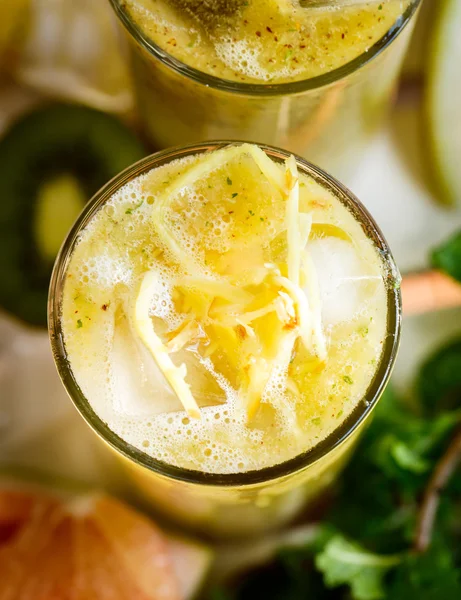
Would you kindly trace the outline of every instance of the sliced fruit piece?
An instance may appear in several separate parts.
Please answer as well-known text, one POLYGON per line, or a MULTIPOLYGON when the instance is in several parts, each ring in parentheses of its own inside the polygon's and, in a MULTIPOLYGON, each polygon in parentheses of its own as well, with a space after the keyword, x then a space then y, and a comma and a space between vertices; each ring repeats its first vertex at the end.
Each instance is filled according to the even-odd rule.
POLYGON ((136 299, 134 321, 136 330, 141 339, 152 355, 157 365, 177 395, 187 413, 193 418, 200 418, 200 410, 187 382, 186 384, 185 377, 188 373, 184 363, 179 368, 174 364, 170 357, 167 349, 155 332, 152 320, 149 314, 152 298, 154 291, 157 287, 157 274, 153 271, 146 273, 142 281, 138 295, 136 299))
POLYGON ((459 167, 459 158, 461 154, 461 103, 459 99, 461 95, 461 72, 459 61, 461 54, 461 3, 457 0, 441 0, 437 5, 438 12, 436 16, 434 31, 428 50, 427 81, 425 96, 425 119, 427 134, 429 163, 440 202, 447 204, 461 203, 461 171, 459 167))
POLYGON ((32 112, 15 123, 0 142, 0 273, 0 306, 22 319, 34 325, 45 326, 48 287, 53 261, 68 225, 73 222, 87 200, 105 183, 119 172, 143 156, 144 150, 134 135, 115 118, 89 108, 67 105, 52 105, 32 112))
POLYGON ((437 9, 438 2, 431 1, 427 2, 423 1, 419 10, 419 12, 404 61, 402 68, 402 77, 403 81, 416 80, 423 78, 426 66, 426 57, 427 42, 433 30, 434 9, 437 9))
POLYGON ((47 600, 52 597, 61 600, 84 600, 91 598, 154 600, 186 600, 196 593, 211 562, 211 553, 206 547, 192 541, 176 537, 170 538, 149 519, 118 500, 102 494, 96 494, 74 497, 8 482, 0 485, 0 599, 47 600))
POLYGON ((18 42, 18 38, 25 20, 24 16, 27 10, 28 0, 2 0, 0 7, 0 68, 4 67, 9 70, 11 67, 11 57, 18 42))
MULTIPOLYGON (((324 358, 326 347, 321 345, 322 335, 319 301, 313 265, 308 269, 301 263, 311 231, 312 214, 300 213, 298 165, 292 155, 282 165, 271 159, 261 148, 248 144, 227 147, 200 157, 174 179, 168 178, 152 206, 151 219, 163 244, 167 247, 180 268, 176 283, 180 303, 194 322, 206 333, 205 356, 237 372, 225 374, 225 379, 236 379, 249 422, 255 417, 271 379, 276 376, 286 377, 295 342, 299 336, 308 350, 324 358), (192 239, 200 232, 205 238, 214 221, 220 222, 219 235, 226 229, 224 260, 215 250, 215 239, 208 240, 204 259, 188 252, 183 242, 186 233, 192 239), (188 205, 186 190, 207 199, 192 219, 186 209, 188 205), (193 311, 197 300, 187 301, 190 291, 202 293, 207 299, 205 312, 199 302, 200 315, 193 311), (277 240, 277 263, 268 262, 270 253, 264 254, 266 242, 277 240), (308 289, 316 310, 312 310, 300 284, 301 279, 315 278, 308 289), (254 253, 259 258, 253 266, 246 255, 254 254, 245 242, 256 237, 258 249, 254 253), (181 235, 176 234, 177 223, 170 214, 180 212, 181 222, 194 223, 189 230, 180 225, 181 235), (273 223, 275 214, 283 225, 267 235, 266 219, 273 223), (243 277, 235 265, 241 264, 250 266, 243 277), (224 349, 219 336, 220 330, 225 339, 224 349), (216 190, 223 192, 216 198, 216 190), (234 248, 240 249, 236 256, 234 248)), ((135 317, 139 334, 190 416, 199 416, 198 405, 185 379, 185 365, 175 366, 168 354, 181 346, 191 331, 178 336, 178 344, 165 342, 155 331, 149 312, 156 275, 146 274, 136 304, 135 317)))
POLYGON ((287 261, 288 265, 288 276, 294 285, 299 286, 299 281, 301 258, 301 243, 299 221, 299 180, 296 162, 292 154, 286 161, 286 174, 285 172, 286 184, 287 207, 286 216, 287 239, 288 255, 287 261))
POLYGON ((55 259, 64 238, 87 200, 86 195, 76 179, 71 174, 63 174, 43 183, 38 193, 35 226, 35 238, 38 246, 42 251, 43 258, 51 262, 55 259))
POLYGON ((323 362, 327 355, 327 348, 325 336, 322 329, 321 306, 320 294, 317 274, 312 259, 308 253, 304 251, 303 262, 305 272, 306 288, 308 293, 311 311, 312 326, 312 330, 314 342, 315 352, 318 358, 323 362))
POLYGON ((352 243, 352 237, 343 229, 335 225, 327 223, 313 223, 311 229, 310 233, 310 237, 314 239, 322 237, 335 237, 352 243))
POLYGON ((213 553, 210 548, 198 542, 180 537, 168 536, 167 542, 173 561, 173 568, 178 581, 181 594, 181 598, 187 599, 195 597, 202 586, 204 578, 209 570, 213 559, 213 553))
POLYGON ((220 280, 201 277, 203 278, 185 277, 178 281, 178 283, 185 286, 195 288, 208 295, 215 297, 222 298, 229 302, 240 302, 247 303, 252 299, 252 295, 248 292, 232 284, 225 280, 220 280))

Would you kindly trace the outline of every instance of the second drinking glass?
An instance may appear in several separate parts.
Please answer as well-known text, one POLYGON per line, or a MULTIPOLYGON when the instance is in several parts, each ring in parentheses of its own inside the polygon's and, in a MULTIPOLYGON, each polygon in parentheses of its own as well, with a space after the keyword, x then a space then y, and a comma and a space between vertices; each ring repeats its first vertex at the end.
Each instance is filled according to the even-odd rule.
POLYGON ((399 70, 414 22, 420 0, 321 1, 313 0, 214 0, 206 2, 199 0, 110 0, 127 30, 139 112, 154 144, 159 148, 214 139, 245 139, 282 147, 322 166, 340 178, 348 177, 370 137, 382 121, 390 104, 399 70))

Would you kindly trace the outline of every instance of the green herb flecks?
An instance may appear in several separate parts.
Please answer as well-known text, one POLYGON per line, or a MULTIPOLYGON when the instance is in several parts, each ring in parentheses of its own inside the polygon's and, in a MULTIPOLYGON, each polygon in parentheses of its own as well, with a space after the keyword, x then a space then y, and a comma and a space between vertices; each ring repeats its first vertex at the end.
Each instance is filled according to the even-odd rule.
POLYGON ((141 200, 138 204, 133 207, 129 208, 125 211, 125 214, 130 215, 142 206, 144 202, 144 200, 141 200))

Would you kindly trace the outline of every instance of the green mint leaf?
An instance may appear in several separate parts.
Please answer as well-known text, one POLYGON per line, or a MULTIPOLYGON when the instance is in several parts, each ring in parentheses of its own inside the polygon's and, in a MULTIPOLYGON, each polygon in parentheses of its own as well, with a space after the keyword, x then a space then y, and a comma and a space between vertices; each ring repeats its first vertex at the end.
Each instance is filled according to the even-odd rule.
POLYGON ((461 230, 432 252, 431 259, 433 266, 444 271, 455 279, 461 282, 461 230))
POLYGON ((443 410, 449 410, 461 408, 461 340, 456 340, 438 350, 428 358, 422 366, 419 375, 417 382, 417 389, 425 411, 430 417, 443 410))
POLYGON ((318 555, 315 560, 316 567, 323 573, 326 585, 333 588, 344 585, 349 585, 354 600, 378 600, 385 597, 384 578, 388 571, 399 564, 402 560, 401 556, 395 555, 383 556, 371 553, 356 543, 352 542, 341 536, 337 535, 328 542, 323 552, 318 555))
POLYGON ((82 328, 83 326, 82 320, 80 319, 78 319, 77 322, 77 328, 82 328))
POLYGON ((221 587, 217 587, 212 589, 207 597, 207 600, 233 600, 234 596, 227 590, 221 587))
POLYGON ((232 185, 232 181, 228 176, 226 180, 228 185, 232 185))
POLYGON ((427 553, 420 555, 409 554, 395 571, 390 578, 387 596, 390 600, 459 600, 461 596, 460 572, 453 563, 453 554, 448 546, 437 544, 427 553))

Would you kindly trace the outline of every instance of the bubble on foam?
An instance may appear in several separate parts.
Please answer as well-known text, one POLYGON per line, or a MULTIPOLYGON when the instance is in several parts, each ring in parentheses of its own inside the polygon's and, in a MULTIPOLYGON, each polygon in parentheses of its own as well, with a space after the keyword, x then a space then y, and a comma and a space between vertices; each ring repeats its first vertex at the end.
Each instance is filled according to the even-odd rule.
MULTIPOLYGON (((205 368, 214 377, 218 384, 224 392, 227 400, 228 401, 236 400, 236 391, 232 387, 227 379, 220 373, 215 370, 213 363, 210 358, 204 358, 197 353, 196 356, 199 361, 205 368)), ((219 413, 216 412, 214 416, 219 418, 219 413)))
POLYGON ((131 283, 133 272, 127 259, 120 257, 116 258, 110 255, 109 250, 81 263, 80 270, 81 281, 86 283, 91 280, 93 284, 95 284, 101 288, 111 288, 120 283, 127 285, 131 283))
POLYGON ((215 44, 216 55, 229 67, 234 70, 243 73, 247 76, 262 80, 268 80, 270 76, 268 72, 260 65, 258 58, 261 51, 261 47, 251 48, 245 40, 240 40, 234 41, 230 38, 224 38, 215 44))
POLYGON ((255 44, 251 44, 246 40, 234 40, 230 37, 221 39, 215 43, 215 48, 218 58, 227 66, 231 69, 248 77, 264 81, 268 81, 275 78, 295 77, 298 74, 302 73, 303 69, 299 68, 296 69, 285 67, 269 71, 262 66, 259 59, 263 48, 261 43, 255 44))
POLYGON ((158 277, 153 284, 152 297, 152 302, 150 312, 151 315, 162 319, 166 321, 172 321, 174 318, 175 309, 172 298, 172 284, 170 280, 169 273, 165 273, 165 270, 161 268, 159 264, 153 264, 153 270, 157 271, 158 277))

